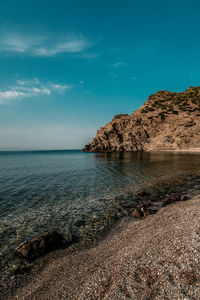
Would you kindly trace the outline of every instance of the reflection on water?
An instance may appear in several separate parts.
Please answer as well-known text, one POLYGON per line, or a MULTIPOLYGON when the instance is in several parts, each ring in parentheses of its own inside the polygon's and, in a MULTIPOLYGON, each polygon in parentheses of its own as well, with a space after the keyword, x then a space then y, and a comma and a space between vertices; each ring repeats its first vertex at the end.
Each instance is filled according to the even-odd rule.
POLYGON ((200 154, 163 152, 111 153, 83 153, 79 151, 38 151, 36 152, 0 152, 0 254, 3 258, 11 252, 20 242, 53 229, 55 229, 66 235, 70 229, 72 232, 81 221, 84 227, 85 221, 95 218, 96 214, 103 215, 113 207, 113 202, 116 196, 120 199, 119 195, 124 195, 134 193, 142 188, 158 181, 162 179, 184 174, 195 174, 200 175, 200 154))
MULTIPOLYGON (((17 225, 24 227, 38 227, 43 231, 43 226, 52 227, 59 226, 59 220, 62 215, 68 217, 76 213, 77 216, 81 215, 82 211, 92 213, 94 206, 96 210, 101 199, 108 200, 106 205, 110 205, 110 200, 115 195, 122 194, 129 190, 137 190, 141 184, 147 183, 167 177, 182 174, 200 174, 200 154, 163 152, 109 153, 82 153, 79 151, 39 151, 37 152, 19 152, 15 153, 3 152, 0 153, 0 198, 1 208, 0 212, 1 224, 1 229, 10 230, 9 225, 15 231, 17 225), (25 216, 26 216, 23 225, 20 220, 25 216), (40 224, 33 223, 40 220, 40 224), (2 224, 6 223, 6 229, 2 224), (7 220, 12 220, 11 224, 7 220)), ((101 209, 105 209, 104 205, 101 209)))
POLYGON ((200 154, 196 153, 176 152, 116 152, 114 153, 100 153, 96 154, 95 158, 99 167, 103 165, 107 168, 111 165, 110 171, 114 173, 119 174, 119 176, 126 176, 131 180, 140 180, 141 176, 145 178, 154 178, 162 176, 167 176, 177 174, 189 173, 198 174, 200 173, 200 154))

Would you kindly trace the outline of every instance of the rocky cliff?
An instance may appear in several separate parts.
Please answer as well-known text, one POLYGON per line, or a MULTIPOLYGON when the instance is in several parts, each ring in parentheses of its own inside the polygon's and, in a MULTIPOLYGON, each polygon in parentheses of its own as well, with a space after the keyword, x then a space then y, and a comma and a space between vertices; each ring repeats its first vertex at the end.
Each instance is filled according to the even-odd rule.
POLYGON ((142 107, 135 111, 131 115, 125 114, 116 115, 111 122, 98 130, 96 135, 91 144, 86 145, 83 150, 85 152, 101 152, 124 151, 153 150, 176 150, 194 148, 200 148, 200 87, 189 87, 186 91, 178 93, 174 93, 166 91, 160 91, 155 94, 150 96, 147 101, 142 107))

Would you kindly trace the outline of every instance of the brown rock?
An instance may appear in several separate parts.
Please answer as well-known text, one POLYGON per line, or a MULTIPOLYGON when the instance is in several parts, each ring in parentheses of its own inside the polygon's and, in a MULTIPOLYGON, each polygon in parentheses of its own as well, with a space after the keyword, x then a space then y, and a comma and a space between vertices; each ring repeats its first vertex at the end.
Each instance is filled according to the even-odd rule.
POLYGON ((163 200, 162 206, 166 206, 173 203, 177 201, 180 201, 180 198, 175 196, 173 197, 169 197, 163 200))
POLYGON ((158 211, 155 209, 149 209, 145 208, 144 210, 143 208, 143 212, 144 216, 150 215, 153 214, 154 214, 158 211))
POLYGON ((160 91, 149 97, 147 102, 140 108, 131 115, 123 114, 115 116, 111 122, 98 130, 96 135, 91 144, 86 145, 83 150, 85 152, 106 152, 119 151, 160 150, 186 150, 190 148, 195 149, 200 148, 200 87, 189 87, 186 91, 178 93, 174 93, 166 91, 160 91))
POLYGON ((146 200, 142 202, 144 207, 146 208, 147 207, 152 203, 148 200, 146 200))
POLYGON ((143 213, 141 209, 139 208, 137 208, 133 210, 130 214, 132 217, 137 218, 141 218, 143 215, 143 213))
POLYGON ((57 248, 61 246, 63 242, 63 236, 55 231, 53 231, 37 237, 29 241, 26 241, 22 243, 16 248, 15 253, 21 257, 24 258, 30 259, 34 259, 39 257, 47 253, 52 250, 57 248))
POLYGON ((144 191, 140 191, 136 194, 139 196, 148 196, 149 194, 144 191))
POLYGON ((147 208, 143 206, 144 207, 137 208, 133 210, 130 214, 131 216, 136 218, 140 218, 144 216, 148 216, 149 215, 154 214, 158 211, 155 209, 153 209, 147 208))

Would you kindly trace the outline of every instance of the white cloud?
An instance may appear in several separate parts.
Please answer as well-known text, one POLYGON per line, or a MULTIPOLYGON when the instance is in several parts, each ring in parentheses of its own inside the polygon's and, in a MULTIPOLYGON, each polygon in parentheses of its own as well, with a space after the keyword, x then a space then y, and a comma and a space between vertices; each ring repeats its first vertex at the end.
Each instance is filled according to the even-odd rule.
POLYGON ((12 90, 8 91, 0 92, 0 103, 2 103, 7 100, 14 99, 16 98, 25 96, 26 94, 23 92, 18 91, 14 90, 12 90))
POLYGON ((43 83, 41 82, 36 78, 32 80, 23 79, 17 80, 16 84, 15 86, 11 86, 8 90, 2 91, 0 91, 0 104, 9 104, 14 100, 25 98, 35 97, 42 96, 49 96, 54 93, 62 93, 73 88, 75 86, 71 85, 67 85, 55 83, 49 83, 51 82, 43 83))
POLYGON ((86 40, 82 35, 76 36, 68 36, 64 35, 59 37, 49 34, 47 36, 41 35, 27 34, 19 33, 15 33, 8 31, 0 31, 0 51, 6 53, 15 53, 33 56, 49 57, 54 56, 58 54, 65 53, 82 53, 93 45, 86 40))
POLYGON ((35 50, 35 54, 39 56, 53 56, 60 53, 76 53, 84 51, 88 46, 87 42, 83 40, 73 40, 71 41, 58 43, 49 47, 44 47, 36 48, 35 50))
POLYGON ((117 68, 118 67, 124 66, 127 65, 123 62, 117 62, 113 64, 113 67, 117 68))
POLYGON ((1 32, 0 45, 0 51, 5 52, 13 52, 24 53, 28 52, 32 49, 34 50, 35 46, 37 48, 43 41, 44 40, 43 37, 37 36, 31 36, 15 33, 7 32, 3 31, 5 32, 1 32))
POLYGON ((50 84, 50 87, 54 90, 61 92, 63 92, 63 91, 72 89, 74 86, 75 85, 68 85, 54 84, 50 84))

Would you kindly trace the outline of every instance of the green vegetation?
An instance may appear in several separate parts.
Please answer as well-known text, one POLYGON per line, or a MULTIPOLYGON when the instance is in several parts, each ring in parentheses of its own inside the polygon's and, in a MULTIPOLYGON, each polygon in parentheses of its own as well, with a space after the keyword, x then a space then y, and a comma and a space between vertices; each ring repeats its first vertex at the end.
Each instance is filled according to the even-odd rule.
POLYGON ((172 113, 178 115, 178 111, 172 111, 172 113))
POLYGON ((152 112, 156 110, 155 109, 151 107, 146 107, 146 108, 141 110, 142 113, 146 113, 150 111, 152 112))
POLYGON ((184 92, 178 93, 173 93, 165 91, 161 91, 156 93, 156 94, 150 96, 147 103, 147 106, 142 109, 142 113, 144 113, 156 111, 161 112, 161 110, 164 115, 167 114, 173 114, 178 115, 179 111, 192 112, 196 111, 200 111, 200 87, 190 87, 189 89, 184 92))

